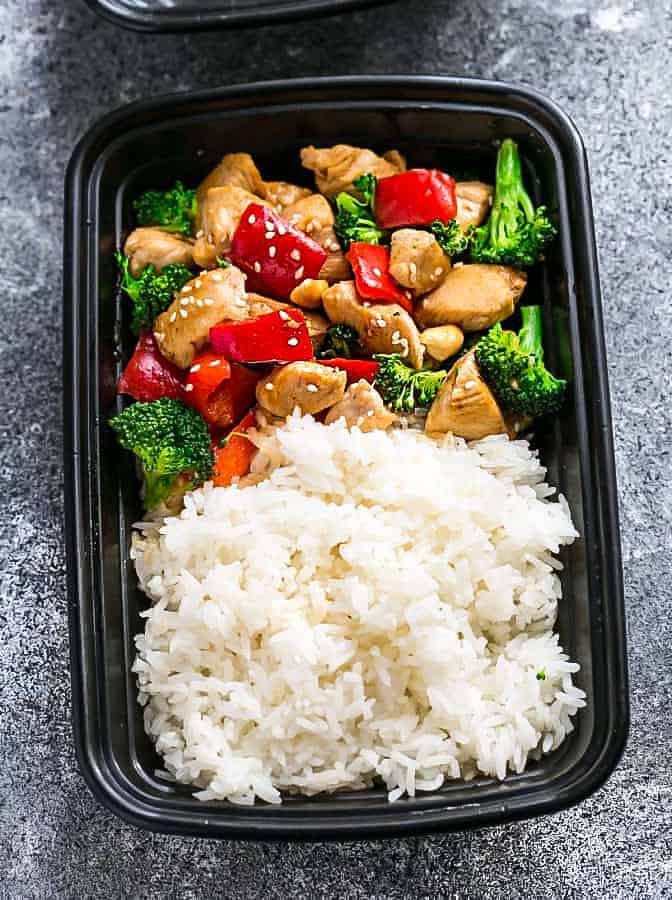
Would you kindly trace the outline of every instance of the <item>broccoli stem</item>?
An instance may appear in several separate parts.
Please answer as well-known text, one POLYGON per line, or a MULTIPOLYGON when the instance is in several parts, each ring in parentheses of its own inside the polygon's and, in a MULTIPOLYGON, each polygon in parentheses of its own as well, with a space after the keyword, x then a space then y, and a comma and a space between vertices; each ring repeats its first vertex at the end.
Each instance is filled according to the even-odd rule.
POLYGON ((510 229, 515 228, 518 209, 522 209, 527 221, 532 222, 535 216, 535 208, 524 186, 521 160, 517 146, 513 140, 507 138, 502 143, 497 157, 495 193, 490 224, 491 234, 495 242, 504 244, 507 240, 510 229))
POLYGON ((535 357, 536 361, 543 362, 543 337, 541 308, 535 304, 531 306, 524 306, 520 309, 522 321, 522 327, 519 333, 519 347, 525 353, 535 357))

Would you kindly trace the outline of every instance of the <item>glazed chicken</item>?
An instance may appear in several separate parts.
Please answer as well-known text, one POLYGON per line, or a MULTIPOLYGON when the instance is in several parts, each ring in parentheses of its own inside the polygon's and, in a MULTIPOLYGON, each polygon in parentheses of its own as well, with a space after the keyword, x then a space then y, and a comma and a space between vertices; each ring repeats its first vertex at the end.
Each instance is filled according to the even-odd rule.
POLYGON ((345 372, 310 361, 302 361, 276 367, 269 376, 262 378, 257 385, 256 396, 258 403, 274 416, 283 417, 290 416, 297 406, 303 414, 315 414, 339 402, 344 397, 347 377, 345 372))
POLYGON ((503 434, 509 431, 505 418, 492 393, 480 375, 473 350, 456 361, 439 390, 428 413, 424 430, 429 433, 451 433, 466 440, 478 440, 492 434, 503 434))
POLYGON ((305 233, 328 251, 329 255, 320 272, 320 278, 328 281, 343 280, 351 276, 350 266, 346 261, 334 230, 334 214, 331 206, 324 196, 317 194, 312 194, 301 199, 285 209, 284 215, 290 223, 305 233))
POLYGON ((183 264, 188 267, 193 263, 193 241, 178 234, 166 232, 159 228, 149 227, 140 227, 131 232, 124 245, 124 255, 130 258, 129 267, 130 273, 135 277, 139 277, 143 270, 151 264, 157 272, 162 270, 165 266, 172 264, 183 264))
POLYGON ((385 406, 381 396, 369 382, 363 379, 350 385, 345 393, 343 399, 330 408, 325 418, 325 424, 329 425, 341 418, 345 419, 346 424, 349 428, 356 426, 363 432, 369 432, 375 430, 385 430, 397 420, 397 416, 385 406))
POLYGON ((203 268, 214 268, 218 256, 222 257, 229 251, 233 235, 245 210, 250 203, 255 203, 270 207, 268 202, 238 186, 227 185, 208 189, 205 199, 199 206, 199 227, 193 253, 195 262, 203 268))
POLYGON ((167 309, 154 322, 154 337, 161 354, 180 369, 189 369, 195 355, 208 341, 210 329, 215 325, 225 320, 241 321, 249 316, 249 307, 245 287, 245 275, 237 268, 232 266, 225 269, 217 269, 203 273, 184 286, 167 309))
POLYGON ((287 207, 312 194, 311 190, 288 182, 278 181, 270 182, 266 181, 264 187, 264 197, 270 203, 277 213, 284 216, 287 207))
POLYGON ((422 328, 451 324, 459 325, 464 331, 476 331, 488 328, 511 315, 526 285, 527 277, 523 272, 502 265, 468 264, 453 267, 439 287, 422 298, 416 307, 415 314, 416 320, 422 328))
POLYGON ((199 210, 196 225, 197 229, 202 227, 200 208, 204 202, 210 189, 230 185, 243 189, 259 197, 265 197, 265 184, 253 159, 248 153, 232 153, 224 156, 221 161, 200 184, 197 189, 197 199, 199 210))
POLYGON ((403 228, 394 232, 391 240, 390 273, 399 284, 413 290, 418 294, 422 294, 434 288, 441 282, 451 265, 450 261, 439 245, 435 237, 431 233, 411 228, 403 228))
POLYGON ((457 213, 456 218, 462 230, 466 231, 469 227, 481 225, 488 215, 491 209, 494 191, 492 186, 478 181, 470 181, 466 182, 457 182, 456 187, 457 213))
POLYGON ((301 150, 301 160, 304 167, 314 172, 317 186, 320 192, 330 198, 342 191, 354 193, 353 182, 359 177, 365 174, 372 174, 380 178, 397 174, 406 169, 405 159, 396 151, 391 151, 383 157, 377 155, 373 151, 344 144, 340 144, 327 148, 317 148, 310 146, 301 150))
POLYGON ((333 286, 323 294, 324 309, 331 322, 347 324, 357 331, 361 343, 367 354, 399 354, 412 368, 421 368, 425 349, 420 341, 419 332, 412 318, 403 308, 396 304, 376 304, 368 306, 363 305, 356 292, 353 281, 344 281, 333 286))

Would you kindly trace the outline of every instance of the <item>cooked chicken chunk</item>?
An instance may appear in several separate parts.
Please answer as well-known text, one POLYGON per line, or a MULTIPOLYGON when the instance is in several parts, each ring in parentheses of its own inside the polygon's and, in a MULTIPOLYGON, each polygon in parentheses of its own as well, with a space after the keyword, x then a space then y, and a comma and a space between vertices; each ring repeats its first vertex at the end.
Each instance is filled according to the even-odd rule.
POLYGON ((185 285, 165 312, 158 316, 154 323, 154 337, 163 356, 181 369, 189 368, 195 355, 207 342, 210 328, 224 320, 239 321, 249 316, 248 300, 245 291, 245 275, 237 268, 232 266, 225 269, 217 269, 203 273, 185 285))
POLYGON ((217 257, 225 255, 229 251, 233 235, 245 210, 250 203, 255 203, 270 207, 268 202, 240 187, 231 185, 208 189, 206 197, 199 207, 200 224, 194 249, 194 261, 203 268, 211 268, 215 266, 217 257))
POLYGON ((199 185, 197 189, 197 199, 199 207, 199 212, 197 220, 197 228, 203 227, 200 220, 200 206, 205 201, 208 191, 213 188, 231 185, 239 188, 261 197, 265 196, 265 184, 253 159, 248 153, 232 153, 224 156, 220 162, 199 185))
POLYGON ((457 326, 451 324, 427 329, 420 334, 420 339, 432 359, 441 362, 456 354, 462 348, 464 341, 464 332, 457 326))
POLYGON ((344 397, 347 377, 345 372, 310 361, 302 361, 276 367, 269 375, 259 381, 256 391, 257 402, 275 416, 285 417, 291 415, 297 406, 303 414, 315 414, 340 401, 344 397))
POLYGON ((457 211, 456 216, 457 221, 464 232, 471 226, 479 226, 489 214, 492 203, 493 193, 493 186, 477 181, 457 182, 456 187, 457 211))
POLYGON ((284 216, 287 207, 312 194, 312 190, 290 183, 281 181, 269 182, 265 182, 265 190, 264 197, 273 207, 277 213, 284 216))
POLYGON ((301 149, 301 160, 304 167, 314 172, 317 186, 320 192, 330 197, 342 191, 354 193, 353 182, 362 175, 370 173, 379 177, 391 176, 405 170, 405 162, 402 156, 395 151, 390 151, 384 159, 370 150, 342 144, 327 148, 316 148, 312 146, 301 149))
POLYGON ((412 318, 403 308, 396 304, 379 304, 367 306, 363 305, 356 292, 353 281, 344 281, 333 286, 323 294, 324 309, 331 322, 338 324, 343 323, 349 325, 357 331, 363 347, 368 354, 381 353, 386 354, 397 353, 414 368, 421 368, 423 358, 424 348, 420 341, 418 330, 412 318))
POLYGON ((370 383, 363 379, 348 387, 343 399, 330 408, 325 419, 325 424, 328 425, 343 417, 348 427, 356 426, 363 432, 386 429, 397 419, 396 415, 386 408, 381 396, 370 383))
POLYGON ((454 364, 436 396, 430 409, 425 424, 425 431, 429 433, 452 433, 467 440, 477 440, 493 434, 508 433, 507 422, 492 393, 480 375, 473 351, 472 350, 454 364))
POLYGON ((297 305, 305 309, 319 309, 322 305, 322 295, 329 287, 329 281, 322 279, 305 279, 290 293, 290 300, 297 305))
POLYGON ((394 279, 402 285, 413 290, 418 294, 422 294, 436 287, 444 277, 451 265, 450 260, 442 250, 435 237, 431 233, 411 228, 403 228, 394 232, 391 239, 390 272, 394 279))
POLYGON ((130 273, 137 278, 150 263, 156 271, 161 271, 166 265, 180 263, 190 267, 193 261, 193 241, 176 234, 170 233, 157 228, 136 228, 128 237, 124 246, 124 254, 130 258, 129 268, 130 273))
POLYGON ((421 299, 415 310, 416 320, 422 328, 450 324, 457 324, 465 331, 475 331, 484 329, 510 316, 525 287, 527 279, 524 273, 512 268, 498 265, 468 264, 452 268, 441 285, 421 299))
MULTIPOLYGON (((312 310, 302 309, 308 331, 314 351, 319 350, 325 338, 330 322, 321 314, 312 310)), ((254 317, 285 308, 296 308, 293 304, 269 298, 253 293, 248 293, 248 302, 249 316, 254 317)))
POLYGON ((328 251, 329 255, 320 272, 320 278, 330 281, 346 279, 351 276, 350 268, 344 256, 334 230, 334 213, 329 203, 324 196, 316 193, 301 199, 285 209, 284 215, 292 225, 305 233, 328 251))

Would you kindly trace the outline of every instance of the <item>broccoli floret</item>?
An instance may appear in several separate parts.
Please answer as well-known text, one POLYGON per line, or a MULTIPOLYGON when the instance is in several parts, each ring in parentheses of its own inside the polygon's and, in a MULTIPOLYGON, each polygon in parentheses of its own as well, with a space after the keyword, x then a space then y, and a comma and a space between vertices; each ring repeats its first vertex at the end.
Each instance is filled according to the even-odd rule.
POLYGON ((197 208, 196 191, 192 189, 185 189, 182 183, 178 181, 172 189, 163 192, 155 191, 147 191, 134 201, 134 208, 139 226, 156 226, 168 231, 187 235, 191 233, 192 222, 196 214, 197 208))
POLYGON ((336 211, 334 229, 343 249, 347 250, 352 242, 363 242, 377 245, 386 242, 388 238, 387 233, 377 227, 374 213, 377 178, 370 174, 366 174, 355 180, 353 185, 360 195, 361 199, 344 192, 338 194, 335 201, 336 211))
POLYGON ((120 286, 132 300, 133 306, 131 325, 134 334, 151 328, 155 318, 169 306, 174 296, 193 276, 190 270, 181 263, 169 264, 158 274, 150 263, 136 280, 129 272, 129 259, 118 252, 116 257, 121 273, 120 286))
POLYGON ((342 358, 349 359, 361 354, 361 347, 357 331, 353 328, 344 324, 339 324, 328 327, 323 343, 316 355, 318 359, 327 359, 342 358))
POLYGON ((536 210, 523 184, 522 168, 517 146, 514 141, 507 139, 502 142, 497 158, 494 202, 490 217, 482 226, 471 230, 471 254, 474 262, 493 263, 523 267, 533 266, 541 258, 545 247, 557 233, 557 229, 549 219, 546 208, 540 205, 536 210))
POLYGON ((526 306, 521 309, 522 327, 519 333, 504 330, 499 322, 484 335, 476 346, 475 353, 480 372, 500 402, 513 411, 523 415, 534 417, 556 412, 563 403, 567 382, 552 375, 546 368, 543 361, 541 309, 537 306, 526 306))
POLYGON ((385 355, 378 354, 373 357, 379 364, 379 369, 375 379, 375 386, 388 406, 398 412, 411 412, 419 408, 429 408, 448 373, 444 370, 414 369, 405 364, 398 354, 385 355))
POLYGON ((462 231, 458 223, 455 219, 445 223, 437 219, 429 227, 429 229, 436 239, 444 253, 449 256, 455 256, 465 252, 469 244, 469 239, 462 231))
POLYGON ((144 500, 147 510, 167 501, 180 488, 192 489, 211 476, 214 461, 208 429, 202 417, 180 400, 166 398, 146 403, 138 402, 131 405, 110 421, 121 445, 136 454, 142 465, 144 480, 144 500))

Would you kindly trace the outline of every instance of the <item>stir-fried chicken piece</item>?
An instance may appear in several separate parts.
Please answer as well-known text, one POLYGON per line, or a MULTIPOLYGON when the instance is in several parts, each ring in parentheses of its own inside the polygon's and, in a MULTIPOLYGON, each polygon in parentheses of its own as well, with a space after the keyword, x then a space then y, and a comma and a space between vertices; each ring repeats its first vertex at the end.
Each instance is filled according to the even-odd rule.
POLYGON ((128 237, 124 246, 124 255, 130 258, 129 269, 132 276, 137 278, 147 266, 151 264, 157 272, 170 264, 183 264, 189 267, 193 261, 193 241, 180 235, 164 231, 159 228, 147 227, 141 227, 134 230, 128 237))
POLYGON ((456 220, 464 232, 471 226, 479 226, 489 214, 492 204, 494 190, 492 186, 478 181, 456 182, 456 193, 457 207, 456 220))
POLYGON ((250 203, 255 203, 270 207, 268 202, 240 187, 232 185, 227 185, 209 189, 204 200, 199 206, 199 227, 193 253, 195 262, 203 268, 214 268, 218 256, 222 257, 229 251, 233 235, 245 210, 250 203))
POLYGON ((470 264, 452 267, 442 284, 432 292, 424 296, 417 305, 415 311, 416 320, 422 328, 450 324, 458 325, 465 331, 477 331, 487 328, 511 315, 526 285, 527 276, 522 272, 507 266, 480 264, 470 264))
POLYGON ((354 282, 344 281, 333 286, 323 294, 324 309, 331 322, 347 324, 356 330, 362 345, 368 354, 398 354, 410 365, 415 368, 421 368, 425 348, 420 341, 418 330, 412 318, 403 308, 396 304, 376 304, 368 306, 363 305, 355 290, 354 282))
POLYGON ((257 402, 275 416, 285 417, 291 414, 297 406, 303 414, 315 414, 340 401, 344 397, 347 377, 345 372, 310 361, 302 361, 276 367, 269 375, 259 381, 256 391, 257 402))
POLYGON ((405 159, 396 151, 391 151, 384 157, 379 156, 371 150, 342 144, 326 148, 316 148, 312 146, 301 149, 301 160, 304 167, 314 172, 317 186, 320 192, 330 197, 342 191, 356 193, 352 183, 361 175, 372 174, 378 177, 390 176, 405 170, 405 159))
POLYGON ((199 185, 197 189, 197 201, 199 207, 196 228, 202 228, 200 205, 205 201, 208 191, 213 188, 231 185, 242 189, 260 197, 265 197, 265 184, 253 159, 248 153, 232 153, 224 156, 220 162, 199 185))
POLYGON ((449 257, 442 250, 435 237, 431 233, 411 228, 403 228, 394 232, 391 240, 390 273, 398 283, 421 294, 433 289, 441 282, 451 265, 449 257))
POLYGON ((290 293, 290 300, 297 305, 305 309, 320 309, 322 305, 322 295, 329 287, 329 281, 322 279, 305 279, 290 293))
POLYGON ((467 440, 477 440, 493 434, 508 433, 507 422, 492 393, 480 375, 473 350, 455 362, 432 404, 425 423, 425 431, 429 433, 452 433, 467 440))
POLYGON ((285 209, 284 215, 293 226, 304 232, 330 253, 320 272, 320 278, 328 281, 341 280, 348 278, 351 274, 350 268, 344 256, 334 230, 334 214, 330 204, 325 197, 320 194, 313 194, 301 199, 285 209))
MULTIPOLYGON (((315 352, 319 350, 326 336, 329 322, 323 315, 315 311, 302 309, 309 335, 315 352)), ((255 317, 286 308, 296 308, 293 304, 280 301, 254 293, 248 293, 248 302, 249 316, 255 317)))
POLYGON ((387 409, 380 395, 368 381, 362 379, 348 387, 343 399, 330 408, 325 419, 325 424, 328 425, 343 417, 348 427, 356 426, 363 432, 387 429, 397 419, 396 415, 387 409))
POLYGON ((273 207, 277 213, 284 216, 286 208, 300 200, 313 194, 311 190, 294 184, 282 181, 268 182, 265 182, 265 190, 264 197, 273 207))
POLYGON ((241 321, 249 316, 248 300, 245 291, 245 276, 238 268, 232 267, 205 272, 190 281, 184 286, 166 311, 154 321, 154 337, 161 354, 168 360, 183 369, 189 368, 195 355, 208 341, 210 328, 224 320, 241 321))

